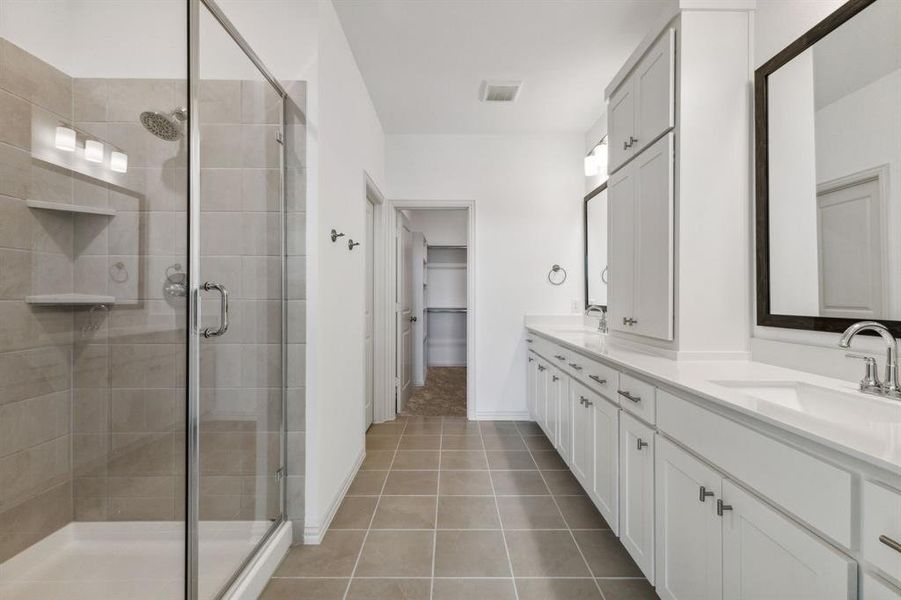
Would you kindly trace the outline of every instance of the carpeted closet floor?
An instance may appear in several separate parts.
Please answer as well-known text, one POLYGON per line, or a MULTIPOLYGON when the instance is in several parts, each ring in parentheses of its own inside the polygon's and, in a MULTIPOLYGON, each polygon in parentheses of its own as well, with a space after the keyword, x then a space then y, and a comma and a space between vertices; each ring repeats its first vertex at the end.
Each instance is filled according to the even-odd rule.
POLYGON ((467 376, 465 367, 429 367, 425 385, 420 388, 415 388, 402 414, 413 416, 466 416, 467 376))

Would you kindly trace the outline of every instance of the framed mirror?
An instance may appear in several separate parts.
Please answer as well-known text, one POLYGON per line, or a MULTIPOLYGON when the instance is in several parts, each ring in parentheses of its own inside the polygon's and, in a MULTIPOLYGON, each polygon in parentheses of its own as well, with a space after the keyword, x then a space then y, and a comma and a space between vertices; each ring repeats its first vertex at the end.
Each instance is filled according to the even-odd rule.
POLYGON ((585 309, 590 305, 597 305, 606 309, 607 303, 607 182, 605 181, 584 197, 583 221, 584 225, 585 283, 585 309))
POLYGON ((887 325, 896 336, 901 336, 901 99, 901 3, 896 0, 850 0, 758 69, 755 75, 757 325, 838 332, 859 320, 877 320, 887 325))

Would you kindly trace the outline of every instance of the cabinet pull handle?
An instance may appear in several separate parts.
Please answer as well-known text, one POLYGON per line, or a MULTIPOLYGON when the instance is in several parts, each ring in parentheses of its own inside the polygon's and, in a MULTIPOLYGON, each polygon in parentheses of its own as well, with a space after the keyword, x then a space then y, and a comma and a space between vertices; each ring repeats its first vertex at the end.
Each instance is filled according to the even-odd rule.
POLYGON ((578 371, 582 370, 582 367, 575 363, 568 363, 569 366, 578 371))
POLYGON ((589 375, 589 378, 593 380, 599 384, 603 385, 607 383, 607 379, 603 379, 596 375, 589 375))
POLYGON ((629 140, 629 147, 631 147, 636 143, 638 142, 638 139, 630 135, 629 140))
POLYGON ((640 438, 637 438, 637 449, 640 451, 644 447, 648 446, 648 442, 645 441, 640 438))
POLYGON ((893 539, 886 535, 879 535, 879 541, 897 552, 901 553, 901 543, 893 539))
POLYGON ((556 359, 565 361, 566 359, 566 357, 562 355, 555 355, 555 357, 556 359))
POLYGON ((528 362, 531 362, 529 363, 533 362, 534 359, 531 357, 529 357, 528 360, 528 362))
POLYGON ((538 369, 540 371, 545 371, 546 369, 547 368, 539 364, 538 369))
POLYGON ((580 396, 580 404, 582 404, 584 406, 587 400, 584 396, 580 396))
POLYGON ((628 143, 624 141, 623 144, 623 150, 627 150, 629 148, 629 144, 628 143))
POLYGON ((732 511, 733 507, 724 503, 722 499, 717 499, 717 507, 716 511, 718 516, 722 517, 726 511, 732 511))
POLYGON ((556 382, 557 381, 559 380, 559 377, 555 375, 552 376, 552 381, 556 382))
POLYGON ((710 491, 704 486, 700 486, 699 493, 699 501, 703 503, 706 501, 706 497, 710 497, 714 496, 714 492, 710 491))
POLYGON ((586 399, 585 400, 585 406, 588 407, 593 406, 594 402, 590 400, 586 399))
POLYGON ((639 403, 641 400, 641 398, 637 396, 634 396, 630 393, 628 391, 618 390, 617 393, 635 403, 639 403))
POLYGON ((532 338, 528 338, 527 337, 526 342, 532 344, 534 340, 532 338))

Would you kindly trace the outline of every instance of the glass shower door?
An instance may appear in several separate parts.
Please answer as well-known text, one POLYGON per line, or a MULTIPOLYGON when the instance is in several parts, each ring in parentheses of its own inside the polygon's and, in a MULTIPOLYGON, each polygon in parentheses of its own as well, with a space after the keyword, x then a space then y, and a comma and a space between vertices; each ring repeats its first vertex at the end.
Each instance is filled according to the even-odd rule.
POLYGON ((200 314, 196 350, 199 354, 198 375, 194 390, 198 394, 199 438, 197 497, 197 578, 199 599, 216 598, 227 586, 282 517, 284 354, 282 175, 282 96, 239 45, 241 40, 218 10, 201 3, 199 18, 199 77, 195 95, 199 146, 199 192, 199 211, 195 211, 199 245, 195 249, 200 314))

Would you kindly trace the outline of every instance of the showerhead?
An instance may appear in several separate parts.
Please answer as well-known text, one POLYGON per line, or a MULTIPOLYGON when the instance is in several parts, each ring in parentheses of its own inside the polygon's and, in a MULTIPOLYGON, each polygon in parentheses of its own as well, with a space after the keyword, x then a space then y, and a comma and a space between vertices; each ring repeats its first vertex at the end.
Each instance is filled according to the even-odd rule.
POLYGON ((181 108, 167 114, 154 111, 146 111, 141 113, 140 120, 143 126, 151 133, 161 139, 168 141, 174 141, 180 139, 183 134, 181 125, 187 118, 187 109, 181 108))

